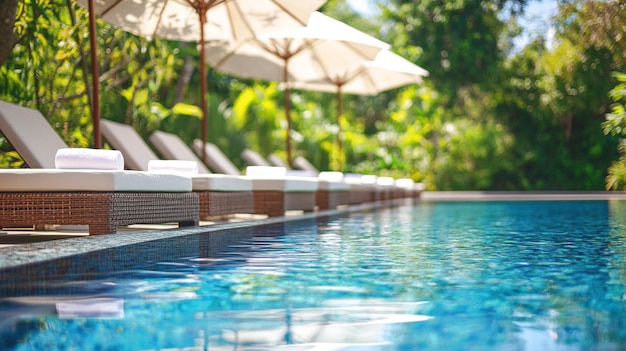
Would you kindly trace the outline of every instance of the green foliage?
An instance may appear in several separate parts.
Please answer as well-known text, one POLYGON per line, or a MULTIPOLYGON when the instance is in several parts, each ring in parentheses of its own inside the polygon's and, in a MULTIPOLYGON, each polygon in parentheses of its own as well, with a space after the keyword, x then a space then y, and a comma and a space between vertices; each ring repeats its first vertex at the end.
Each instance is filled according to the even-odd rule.
MULTIPOLYGON (((609 92, 609 95, 614 102, 612 106, 611 112, 606 114, 606 119, 602 125, 605 134, 622 137, 626 136, 626 110, 623 103, 626 102, 626 74, 615 72, 614 75, 619 83, 609 92)), ((617 151, 620 153, 619 159, 613 162, 609 168, 606 180, 606 190, 626 190, 626 143, 623 138, 617 151)))
POLYGON ((608 174, 606 178, 606 190, 626 191, 626 143, 623 139, 619 147, 619 151, 621 155, 618 160, 614 161, 611 165, 608 170, 608 174))
POLYGON ((626 136, 626 109, 623 104, 626 103, 626 73, 615 72, 613 75, 619 83, 608 93, 613 102, 611 112, 606 114, 606 121, 602 123, 604 134, 616 136, 617 135, 626 136))
POLYGON ((277 149, 285 149, 285 131, 286 121, 285 112, 276 104, 280 100, 282 95, 278 89, 278 83, 272 83, 264 86, 264 85, 257 83, 249 87, 243 89, 233 104, 231 120, 234 130, 240 131, 249 144, 249 146, 264 155, 268 155, 277 149))
POLYGON ((413 51, 418 55, 412 55, 409 50, 401 53, 413 59, 419 58, 418 63, 429 70, 431 79, 438 90, 444 91, 446 95, 454 96, 457 89, 461 86, 477 84, 489 84, 498 67, 502 57, 499 45, 500 36, 504 31, 505 25, 498 17, 505 1, 464 0, 443 2, 434 0, 419 1, 401 0, 389 0, 390 6, 385 8, 383 16, 391 20, 392 26, 388 34, 390 42, 397 48, 421 48, 413 51))
POLYGON ((45 1, 26 1, 18 3, 18 17, 15 23, 15 32, 20 39, 4 65, 0 69, 0 86, 7 88, 0 91, 0 99, 37 109, 44 114, 66 142, 71 146, 88 146, 90 142, 84 135, 88 135, 91 129, 88 118, 82 118, 89 113, 89 109, 83 73, 81 66, 84 62, 82 28, 76 26, 76 16, 65 7, 45 1))

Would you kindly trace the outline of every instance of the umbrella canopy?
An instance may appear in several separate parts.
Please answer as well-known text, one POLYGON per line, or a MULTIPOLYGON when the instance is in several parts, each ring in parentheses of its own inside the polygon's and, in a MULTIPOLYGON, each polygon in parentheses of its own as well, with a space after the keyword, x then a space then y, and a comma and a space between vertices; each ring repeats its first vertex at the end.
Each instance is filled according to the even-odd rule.
POLYGON ((288 163, 292 161, 290 142, 291 120, 290 116, 289 83, 295 81, 306 81, 320 79, 330 74, 334 75, 343 72, 351 67, 358 66, 364 62, 373 60, 381 49, 389 49, 389 45, 346 24, 315 11, 310 17, 306 27, 284 30, 242 41, 226 44, 219 42, 208 43, 204 52, 209 63, 216 69, 242 77, 276 81, 287 83, 284 92, 287 125, 286 136, 286 149, 288 163))
POLYGON ((295 80, 290 83, 291 88, 335 93, 339 91, 343 93, 359 95, 375 95, 381 92, 406 85, 415 84, 421 84, 423 81, 422 77, 429 76, 428 71, 392 52, 388 50, 382 50, 376 56, 374 60, 365 62, 361 65, 352 67, 342 72, 337 72, 333 75, 328 75, 320 79, 310 80, 295 80))
MULTIPOLYGON (((411 84, 419 84, 423 82, 422 77, 428 76, 429 72, 398 55, 388 50, 381 50, 373 61, 369 61, 357 66, 351 67, 343 71, 339 71, 321 78, 312 80, 297 80, 290 83, 290 88, 337 93, 337 125, 341 126, 340 119, 343 113, 342 93, 361 95, 374 95, 387 90, 411 84)), ((338 151, 341 152, 341 140, 337 137, 338 151)))
MULTIPOLYGON (((90 8, 90 15, 97 14, 104 20, 134 34, 180 41, 200 42, 200 52, 204 51, 205 40, 241 40, 288 28, 303 27, 311 14, 328 0, 142 0, 76 0, 80 5, 90 8)), ((202 136, 203 141, 207 141, 207 133, 206 72, 204 55, 200 55, 201 97, 201 108, 203 113, 202 136)), ((95 30, 90 33, 95 39, 95 30)), ((94 78, 94 87, 99 83, 94 78)))

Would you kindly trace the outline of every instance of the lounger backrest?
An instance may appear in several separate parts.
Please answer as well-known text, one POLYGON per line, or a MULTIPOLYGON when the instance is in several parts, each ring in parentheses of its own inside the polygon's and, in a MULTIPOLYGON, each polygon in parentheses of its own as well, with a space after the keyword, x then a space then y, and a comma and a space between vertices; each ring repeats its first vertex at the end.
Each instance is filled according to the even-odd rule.
MULTIPOLYGON (((216 145, 208 142, 203 144, 206 152, 207 164, 211 170, 217 173, 223 174, 234 175, 241 175, 241 172, 237 168, 216 145)), ((193 143, 193 149, 198 155, 202 155, 203 142, 199 139, 195 139, 193 143)))
POLYGON ((290 166, 281 158, 277 155, 275 154, 272 154, 268 155, 267 159, 272 166, 281 167, 283 167, 287 169, 290 169, 290 166))
POLYGON ((319 174, 319 170, 305 158, 301 156, 299 156, 294 159, 293 163, 295 168, 306 171, 310 172, 316 175, 319 174))
POLYGON ((241 154, 242 159, 246 162, 248 166, 271 166, 259 153, 253 150, 249 149, 244 149, 244 150, 241 154))
POLYGON ((133 127, 125 124, 102 119, 101 122, 101 131, 103 136, 112 147, 120 151, 124 157, 125 167, 132 170, 144 171, 148 171, 148 164, 150 160, 155 160, 159 159, 133 127))
POLYGON ((156 131, 148 138, 151 143, 161 155, 164 159, 176 160, 195 161, 198 165, 198 172, 202 174, 211 173, 208 169, 190 148, 190 147, 186 145, 178 135, 161 131, 156 131))
POLYGON ((2 101, 0 101, 0 129, 4 135, 29 167, 32 168, 55 168, 55 156, 58 149, 67 148, 67 144, 63 141, 59 135, 52 127, 47 120, 39 111, 2 101))

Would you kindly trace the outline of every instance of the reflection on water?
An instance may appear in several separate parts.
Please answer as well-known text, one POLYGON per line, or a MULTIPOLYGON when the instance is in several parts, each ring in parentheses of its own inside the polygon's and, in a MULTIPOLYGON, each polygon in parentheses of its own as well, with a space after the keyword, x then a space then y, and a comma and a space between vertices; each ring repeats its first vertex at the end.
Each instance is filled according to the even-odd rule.
POLYGON ((186 348, 197 350, 577 350, 600 349, 617 350, 626 348, 625 304, 626 264, 626 202, 589 201, 585 202, 507 202, 429 203, 302 222, 292 222, 235 232, 190 237, 180 242, 158 242, 56 263, 66 268, 62 274, 46 273, 20 288, 0 286, 4 298, 0 300, 0 349, 92 349, 145 350, 186 348), (135 259, 120 260, 122 254, 133 254, 135 259), (111 256, 124 264, 111 264, 111 256), (82 269, 70 263, 82 262, 82 269))

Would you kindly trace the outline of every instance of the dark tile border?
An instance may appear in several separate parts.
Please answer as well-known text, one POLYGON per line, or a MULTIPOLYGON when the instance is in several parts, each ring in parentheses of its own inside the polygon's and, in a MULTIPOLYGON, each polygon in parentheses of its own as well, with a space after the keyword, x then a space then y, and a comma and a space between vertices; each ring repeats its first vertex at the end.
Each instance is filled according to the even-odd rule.
POLYGON ((91 252, 139 244, 154 241, 165 240, 199 234, 207 234, 293 221, 298 221, 359 211, 364 211, 382 207, 397 205, 397 202, 370 203, 338 210, 328 210, 264 219, 216 224, 198 227, 157 230, 145 230, 129 232, 120 232, 116 234, 78 237, 40 242, 15 245, 0 248, 0 275, 5 270, 42 262, 86 254, 91 252))

